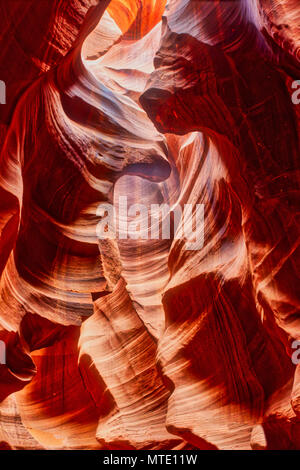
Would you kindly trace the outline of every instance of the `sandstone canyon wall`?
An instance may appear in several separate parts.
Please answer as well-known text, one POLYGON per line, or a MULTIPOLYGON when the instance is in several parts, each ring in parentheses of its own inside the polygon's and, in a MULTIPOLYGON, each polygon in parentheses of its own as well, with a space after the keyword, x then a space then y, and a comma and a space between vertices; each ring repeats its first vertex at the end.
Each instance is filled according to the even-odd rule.
MULTIPOLYGON (((293 100, 300 75, 300 8, 297 0, 167 0, 0 0, 1 26, 0 78, 6 86, 6 103, 0 105, 0 339, 5 351, 0 367, 0 448, 5 449, 285 449, 300 449, 300 352, 299 282, 299 105, 293 100), (121 237, 119 231, 100 239, 96 230, 103 215, 98 207, 112 207, 121 214, 120 202, 125 196, 129 206, 138 208, 130 216, 137 226, 145 224, 147 234, 151 231, 141 210, 164 204, 174 216, 179 206, 203 207, 204 224, 199 227, 201 243, 192 249, 181 220, 167 237, 121 237)), ((193 228, 193 213, 186 222, 193 228)))

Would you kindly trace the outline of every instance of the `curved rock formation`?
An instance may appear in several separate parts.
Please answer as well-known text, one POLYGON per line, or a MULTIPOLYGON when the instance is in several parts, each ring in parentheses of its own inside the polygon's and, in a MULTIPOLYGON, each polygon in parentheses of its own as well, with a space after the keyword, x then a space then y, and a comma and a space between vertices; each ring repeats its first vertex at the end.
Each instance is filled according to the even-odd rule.
POLYGON ((0 449, 299 449, 299 369, 293 361, 293 341, 300 341, 298 279, 299 241, 299 113, 291 98, 293 81, 299 78, 299 34, 295 1, 239 0, 234 2, 183 0, 77 0, 48 3, 31 0, 23 11, 16 5, 0 1, 6 46, 0 53, 2 63, 8 64, 2 78, 7 84, 8 101, 1 116, 0 197, 0 339, 6 347, 6 359, 0 365, 0 449), (190 249, 193 232, 184 232, 186 222, 193 229, 193 213, 173 227, 168 237, 155 236, 142 209, 164 204, 173 215, 185 205, 204 207, 204 226, 197 227, 197 246, 190 249), (138 231, 144 226, 144 237, 123 238, 119 226, 108 239, 99 239, 97 229, 105 214, 100 208, 114 207, 118 216, 122 211, 120 202, 123 197, 138 210, 128 216, 138 231))
MULTIPOLYGON (((249 428, 244 437, 236 416, 242 416, 242 426, 252 422, 246 414, 259 413, 255 419, 261 419, 268 396, 288 380, 291 369, 283 345, 299 337, 298 254, 299 230, 295 216, 299 202, 299 142, 296 117, 289 89, 290 77, 280 55, 273 51, 258 29, 259 17, 256 10, 249 11, 250 2, 210 2, 197 10, 194 2, 173 2, 164 24, 163 41, 154 61, 156 69, 140 101, 161 132, 183 134, 202 131, 209 139, 208 149, 196 166, 207 164, 210 170, 199 176, 199 185, 190 185, 191 197, 195 197, 195 187, 200 190, 199 198, 205 201, 207 215, 205 248, 187 259, 184 247, 175 242, 171 248, 169 259, 172 276, 163 299, 166 315, 170 317, 170 328, 165 331, 161 345, 161 354, 166 373, 173 382, 173 409, 169 407, 169 424, 181 435, 189 428, 195 439, 205 436, 222 448, 247 447, 249 428), (194 406, 189 417, 180 410, 180 389, 176 381, 202 396, 197 417, 194 406), (178 361, 178 348, 186 359, 196 347, 211 360, 197 366, 191 361, 188 365, 196 376, 192 383, 183 358, 181 374, 176 367, 176 375, 172 372, 174 361, 178 361), (228 407, 231 426, 227 436, 221 426, 226 423, 226 411, 228 407), (195 328, 189 341, 186 333, 193 317, 195 328), (215 148, 222 166, 215 164, 211 145, 215 148), (279 371, 277 353, 287 364, 279 371), (212 415, 219 420, 220 426, 211 425, 210 408, 212 415), (170 346, 170 337, 177 341, 172 352, 170 346), (179 343, 180 331, 183 337, 183 347, 179 343), (182 319, 178 326, 178 313, 182 319), (199 345, 207 343, 205 350, 199 345), (212 381, 216 387, 207 386, 212 381), (244 345, 246 356, 242 357, 244 345), (211 387, 211 398, 207 391, 211 387)), ((290 59, 294 71, 298 65, 290 59)), ((298 437, 292 445, 299 446, 298 437)), ((181 405, 186 409, 187 400, 181 405)))

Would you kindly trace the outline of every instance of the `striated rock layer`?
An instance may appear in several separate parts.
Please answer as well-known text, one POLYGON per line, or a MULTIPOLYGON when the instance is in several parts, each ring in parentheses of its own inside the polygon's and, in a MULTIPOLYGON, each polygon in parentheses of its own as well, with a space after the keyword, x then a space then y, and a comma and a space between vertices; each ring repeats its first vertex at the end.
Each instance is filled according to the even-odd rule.
MULTIPOLYGON (((300 449, 300 367, 294 359, 294 343, 300 340, 299 292, 299 111, 292 99, 294 83, 299 78, 299 8, 296 1, 238 0, 234 1, 160 0, 116 0, 28 1, 25 8, 18 2, 0 0, 2 40, 0 77, 7 85, 7 103, 0 108, 0 339, 5 347, 5 358, 0 365, 0 449, 300 449), (165 204, 173 214, 186 204, 204 207, 204 225, 197 227, 200 244, 192 250, 181 220, 169 237, 124 238, 118 228, 110 238, 99 239, 97 229, 103 216, 98 207, 114 207, 117 215, 121 213, 120 199, 126 195, 129 206, 141 204, 150 210, 152 204, 165 204)), ((140 208, 129 217, 152 233, 140 208)), ((189 214, 188 226, 193 227, 193 216, 189 214)))

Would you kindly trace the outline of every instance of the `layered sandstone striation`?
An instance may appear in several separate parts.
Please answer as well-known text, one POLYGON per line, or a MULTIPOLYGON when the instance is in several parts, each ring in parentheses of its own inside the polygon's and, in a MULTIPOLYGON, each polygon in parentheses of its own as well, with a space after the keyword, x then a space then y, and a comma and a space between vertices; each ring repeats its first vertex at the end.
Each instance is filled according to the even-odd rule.
POLYGON ((0 364, 0 448, 7 449, 300 449, 300 368, 292 360, 294 340, 300 340, 299 305, 299 111, 291 99, 293 81, 299 79, 299 10, 293 0, 241 0, 233 2, 185 0, 116 0, 28 1, 24 9, 19 2, 1 0, 2 41, 0 77, 7 85, 8 104, 1 105, 0 212, 0 340, 6 344, 6 364, 0 364), (186 204, 204 206, 203 244, 190 251, 188 237, 172 233, 169 239, 120 239, 117 233, 107 240, 98 239, 99 205, 113 204, 118 214, 121 196, 127 196, 129 204, 166 204, 173 210, 186 204))

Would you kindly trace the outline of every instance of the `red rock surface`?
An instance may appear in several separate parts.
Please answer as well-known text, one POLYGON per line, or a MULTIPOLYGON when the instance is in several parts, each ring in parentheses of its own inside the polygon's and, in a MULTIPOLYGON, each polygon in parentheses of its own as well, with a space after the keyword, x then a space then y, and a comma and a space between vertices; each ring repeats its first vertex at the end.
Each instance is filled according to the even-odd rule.
POLYGON ((300 339, 299 296, 299 109, 292 101, 293 81, 299 79, 299 7, 296 0, 238 0, 234 2, 183 0, 137 0, 28 1, 0 0, 1 35, 0 78, 7 86, 7 104, 0 107, 0 340, 6 344, 6 364, 0 364, 0 449, 300 449, 300 368, 292 360, 292 342, 300 339), (98 204, 114 202, 116 209, 121 195, 127 195, 131 204, 142 202, 146 205, 166 203, 175 208, 187 204, 204 204, 204 244, 198 250, 188 251, 186 238, 135 240, 97 239, 98 204))

